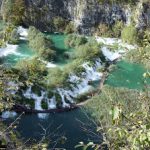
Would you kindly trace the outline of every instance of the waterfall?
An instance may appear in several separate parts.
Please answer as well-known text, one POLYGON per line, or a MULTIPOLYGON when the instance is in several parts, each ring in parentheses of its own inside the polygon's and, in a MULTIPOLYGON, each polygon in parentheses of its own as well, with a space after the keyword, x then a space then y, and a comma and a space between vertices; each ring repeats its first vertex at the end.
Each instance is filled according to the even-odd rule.
MULTIPOLYGON (((91 90, 92 90, 92 86, 89 85, 89 81, 93 81, 100 80, 102 76, 102 73, 97 72, 97 69, 102 66, 101 64, 101 60, 97 58, 93 66, 88 62, 82 64, 82 66, 85 70, 85 72, 82 72, 80 76, 79 76, 75 74, 70 74, 69 76, 70 88, 65 87, 63 88, 56 88, 56 89, 51 92, 53 92, 53 96, 50 98, 48 98, 47 93, 43 91, 41 91, 41 96, 39 96, 33 93, 32 91, 32 87, 30 87, 24 92, 23 93, 24 97, 31 99, 31 98, 35 100, 35 109, 38 110, 42 110, 42 108, 41 104, 42 100, 45 100, 46 103, 47 101, 48 109, 55 109, 57 104, 56 96, 55 96, 56 94, 60 95, 60 99, 62 103, 62 107, 64 108, 66 107, 70 107, 70 104, 75 103, 75 98, 79 97, 78 96, 88 92, 91 90)), ((38 116, 41 118, 44 116, 41 114, 38 116)))
POLYGON ((121 57, 122 55, 118 53, 120 52, 111 52, 107 47, 103 47, 102 50, 103 55, 105 56, 106 60, 111 61, 113 61, 121 57))
POLYGON ((55 109, 56 107, 56 97, 54 95, 51 99, 47 99, 48 107, 48 109, 55 109))
POLYGON ((2 117, 4 119, 13 118, 17 116, 17 113, 12 111, 6 111, 2 112, 1 118, 2 117))
MULTIPOLYGON (((22 53, 17 52, 18 46, 19 45, 15 45, 6 43, 6 46, 2 48, 0 48, 0 57, 5 57, 11 54, 17 55, 20 56, 24 56, 22 57, 26 56, 21 54, 22 53)), ((26 40, 25 39, 27 38, 28 34, 28 30, 23 28, 24 27, 19 26, 21 27, 18 27, 17 31, 20 37, 20 39, 26 40)))
POLYGON ((0 48, 0 57, 7 57, 5 56, 12 54, 19 55, 21 54, 17 52, 18 45, 16 45, 6 44, 6 47, 2 48, 0 48))
POLYGON ((28 35, 28 29, 26 29, 21 26, 19 26, 17 31, 20 36, 21 41, 22 40, 26 40, 28 35))
POLYGON ((121 39, 113 38, 105 38, 97 36, 95 38, 98 43, 101 43, 108 46, 112 46, 116 44, 117 46, 118 44, 118 48, 121 49, 125 49, 132 50, 137 48, 137 45, 133 45, 126 43, 124 43, 121 39))

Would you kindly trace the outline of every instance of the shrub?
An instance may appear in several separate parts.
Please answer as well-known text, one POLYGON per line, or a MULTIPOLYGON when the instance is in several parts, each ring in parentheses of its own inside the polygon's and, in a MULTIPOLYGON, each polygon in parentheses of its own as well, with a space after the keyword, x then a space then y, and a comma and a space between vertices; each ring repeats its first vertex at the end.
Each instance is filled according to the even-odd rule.
POLYGON ((42 48, 40 50, 39 48, 39 53, 40 57, 41 57, 48 61, 52 61, 55 57, 56 56, 56 52, 53 50, 49 48, 46 49, 42 48))
POLYGON ((141 35, 143 35, 142 39, 141 43, 142 41, 142 46, 147 47, 149 47, 150 45, 150 29, 146 29, 148 30, 145 30, 143 34, 141 35))
POLYGON ((89 61, 90 60, 101 56, 101 51, 99 45, 94 43, 87 43, 87 44, 79 46, 76 50, 75 54, 76 56, 76 58, 80 58, 80 59, 89 61))
POLYGON ((122 31, 121 33, 121 37, 123 41, 129 43, 129 44, 133 44, 137 43, 138 39, 138 36, 136 28, 132 25, 128 26, 126 26, 122 31))
POLYGON ((122 21, 119 21, 115 22, 115 23, 113 27, 113 36, 117 38, 119 38, 121 35, 122 30, 124 26, 124 23, 122 21))
POLYGON ((146 67, 148 69, 150 69, 150 49, 149 51, 150 47, 141 47, 143 48, 139 48, 133 51, 130 51, 127 55, 127 57, 126 57, 128 61, 136 63, 143 64, 145 68, 146 67))
POLYGON ((43 58, 44 59, 48 61, 52 59, 55 59, 55 55, 56 55, 55 51, 52 49, 53 45, 52 41, 51 40, 46 38, 43 33, 42 33, 34 27, 30 27, 29 30, 28 41, 29 39, 29 45, 38 55, 38 56, 43 58))
POLYGON ((86 70, 82 67, 83 61, 80 59, 75 59, 74 61, 69 64, 65 67, 65 72, 67 72, 69 74, 73 73, 72 74, 80 75, 80 73, 81 73, 86 70))
POLYGON ((67 34, 71 34, 75 32, 75 27, 73 22, 69 22, 66 27, 64 33, 67 34))
POLYGON ((67 45, 69 47, 77 47, 81 45, 83 45, 88 42, 87 38, 86 37, 73 34, 70 34, 70 36, 69 34, 65 40, 65 45, 67 45))
POLYGON ((101 23, 98 27, 96 33, 97 36, 108 37, 112 37, 113 35, 113 33, 109 26, 107 24, 101 23))
POLYGON ((17 29, 13 29, 13 31, 12 31, 9 39, 9 43, 13 44, 17 44, 19 41, 19 35, 17 31, 17 29))
POLYGON ((46 76, 47 85, 48 87, 52 88, 61 87, 65 87, 63 86, 67 84, 68 74, 63 71, 59 68, 52 68, 48 70, 50 71, 49 72, 47 78, 46 76))
POLYGON ((90 144, 94 147, 96 147, 100 148, 104 144, 106 147, 106 143, 109 149, 140 149, 144 150, 145 149, 149 149, 150 145, 149 134, 150 130, 149 125, 150 127, 149 117, 150 119, 149 112, 149 89, 142 91, 131 90, 122 88, 115 88, 107 86, 104 86, 103 90, 102 90, 101 94, 94 96, 91 101, 86 105, 87 109, 89 109, 92 114, 93 118, 95 118, 99 123, 100 127, 97 127, 100 132, 105 132, 104 139, 104 143, 100 144, 102 145, 98 145, 90 144))
POLYGON ((19 61, 16 65, 16 68, 20 70, 21 74, 20 72, 20 77, 24 79, 23 80, 33 83, 36 82, 34 83, 39 82, 41 82, 45 75, 46 77, 47 73, 47 70, 44 64, 42 63, 41 62, 41 61, 36 58, 32 58, 34 59, 24 60, 19 61))
POLYGON ((25 9, 25 4, 24 0, 4 0, 2 4, 2 12, 3 20, 7 22, 14 23, 12 24, 17 25, 21 23, 22 21, 22 17, 24 13, 25 9))
POLYGON ((66 25, 66 21, 61 17, 55 17, 53 20, 53 24, 57 32, 58 31, 59 32, 63 32, 65 29, 66 25))

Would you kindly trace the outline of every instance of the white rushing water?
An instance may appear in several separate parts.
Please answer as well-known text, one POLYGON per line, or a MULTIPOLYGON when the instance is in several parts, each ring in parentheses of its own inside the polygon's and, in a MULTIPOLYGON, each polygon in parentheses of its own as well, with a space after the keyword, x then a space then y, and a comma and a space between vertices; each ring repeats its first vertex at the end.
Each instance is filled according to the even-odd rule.
POLYGON ((102 52, 106 59, 106 60, 111 61, 112 61, 116 60, 122 56, 119 52, 120 51, 114 52, 110 51, 107 47, 102 47, 102 52))
MULTIPOLYGON (((32 92, 32 88, 30 87, 26 90, 27 91, 23 93, 24 97, 25 97, 29 99, 34 99, 35 103, 35 110, 43 110, 42 105, 42 100, 46 99, 45 98, 46 92, 42 91, 41 92, 41 96, 39 96, 36 94, 32 92)), ((42 113, 38 113, 38 117, 42 119, 45 119, 47 116, 47 114, 42 113)), ((50 108, 54 108, 54 104, 52 104, 52 101, 49 105, 50 108), (50 106, 51 105, 53 106, 50 106)))
POLYGON ((2 112, 1 118, 2 117, 4 119, 13 118, 17 116, 17 113, 12 111, 6 111, 2 112))
POLYGON ((55 109, 56 107, 56 103, 57 105, 56 101, 56 97, 54 95, 53 97, 49 99, 47 98, 48 109, 55 109))
MULTIPOLYGON (((85 72, 82 72, 80 77, 74 74, 70 74, 69 79, 68 79, 70 82, 72 88, 56 88, 53 92, 53 96, 50 98, 48 98, 46 92, 41 91, 41 96, 39 96, 32 92, 32 88, 30 87, 23 93, 24 97, 31 99, 31 98, 35 100, 35 109, 38 110, 43 110, 41 104, 42 100, 43 100, 47 103, 48 107, 48 109, 55 109, 57 104, 56 96, 55 95, 56 93, 59 94, 61 102, 62 102, 62 107, 70 107, 71 102, 72 103, 75 103, 74 99, 78 97, 78 96, 88 92, 91 90, 92 90, 92 86, 89 85, 89 81, 93 81, 100 80, 103 74, 97 71, 97 69, 101 67, 101 60, 99 59, 97 59, 94 65, 89 65, 91 64, 87 62, 82 65, 82 66, 85 70, 85 72)), ((41 114, 39 114, 38 117, 43 118, 45 118, 45 115, 41 114)))
POLYGON ((53 68, 57 67, 57 65, 51 62, 45 61, 39 58, 38 60, 39 60, 44 64, 45 64, 47 68, 53 68))
POLYGON ((19 55, 21 54, 17 52, 18 45, 16 45, 6 44, 6 47, 2 48, 0 48, 0 57, 4 57, 11 54, 19 55))
POLYGON ((95 37, 97 42, 99 43, 103 43, 105 45, 112 46, 117 44, 118 46, 118 48, 125 48, 129 50, 135 49, 138 47, 136 45, 132 45, 125 43, 120 39, 114 38, 106 38, 95 36, 97 37, 95 37))
MULTIPOLYGON (((6 43, 6 46, 4 48, 0 48, 0 57, 5 57, 11 54, 18 55, 24 57, 25 55, 20 54, 22 53, 17 52, 18 46, 19 45, 15 45, 6 43)), ((21 27, 18 27, 17 31, 20 36, 20 40, 21 39, 25 40, 27 38, 28 34, 28 30, 20 26, 21 27)))
POLYGON ((26 29, 21 26, 19 26, 18 29, 18 31, 17 31, 20 36, 21 41, 22 40, 26 40, 28 35, 28 29, 26 29))

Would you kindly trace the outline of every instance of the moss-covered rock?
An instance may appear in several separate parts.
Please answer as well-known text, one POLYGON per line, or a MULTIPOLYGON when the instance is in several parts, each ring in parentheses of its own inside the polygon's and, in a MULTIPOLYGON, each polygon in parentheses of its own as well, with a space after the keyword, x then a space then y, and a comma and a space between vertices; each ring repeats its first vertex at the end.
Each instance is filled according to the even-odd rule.
POLYGON ((47 110, 48 109, 48 105, 47 102, 46 102, 43 100, 42 99, 41 105, 42 109, 47 110))

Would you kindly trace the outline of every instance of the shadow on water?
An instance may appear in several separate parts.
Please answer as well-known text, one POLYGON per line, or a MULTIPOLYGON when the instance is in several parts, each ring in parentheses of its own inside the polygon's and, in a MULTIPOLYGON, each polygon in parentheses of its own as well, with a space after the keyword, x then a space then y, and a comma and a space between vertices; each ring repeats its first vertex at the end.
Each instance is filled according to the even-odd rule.
POLYGON ((68 35, 60 34, 54 34, 46 33, 47 38, 52 40, 53 41, 54 47, 53 47, 56 52, 57 58, 56 57, 56 61, 55 63, 60 66, 63 66, 69 63, 70 61, 71 63, 71 59, 70 56, 73 54, 74 50, 73 48, 68 48, 65 44, 65 40, 67 36, 68 35))
MULTIPOLYGON (((60 148, 64 148, 68 150, 74 150, 75 145, 82 141, 86 143, 90 141, 95 141, 93 142, 99 143, 102 136, 98 133, 96 131, 97 128, 95 123, 90 120, 87 116, 87 115, 83 110, 79 109, 66 113, 59 113, 49 114, 47 118, 43 119, 38 118, 38 116, 34 114, 32 115, 24 115, 19 121, 19 123, 16 130, 17 130, 20 135, 20 137, 24 139, 25 142, 28 138, 34 139, 38 142, 43 137, 44 131, 42 128, 47 129, 47 133, 46 136, 48 137, 48 141, 49 141, 53 142, 49 145, 51 148, 55 145, 55 147, 60 148)), ((13 121, 11 120, 5 122, 8 124, 13 121)))

